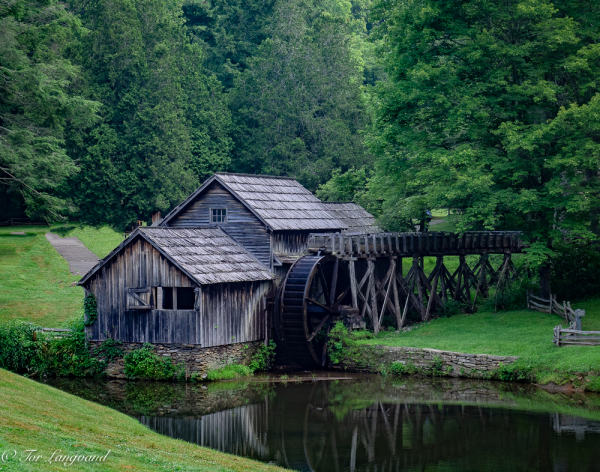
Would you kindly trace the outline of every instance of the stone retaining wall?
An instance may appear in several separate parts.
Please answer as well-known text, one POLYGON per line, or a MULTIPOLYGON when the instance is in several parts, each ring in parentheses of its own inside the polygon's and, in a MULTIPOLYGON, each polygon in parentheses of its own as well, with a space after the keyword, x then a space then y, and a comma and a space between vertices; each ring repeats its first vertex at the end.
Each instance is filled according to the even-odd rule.
MULTIPOLYGON (((263 341, 255 341, 244 343, 240 343, 210 347, 204 347, 192 344, 152 344, 154 349, 158 356, 169 357, 174 364, 184 364, 187 378, 193 373, 205 374, 208 370, 213 370, 231 364, 242 364, 247 365, 263 341)), ((119 358, 107 366, 106 371, 107 376, 111 378, 125 379, 123 358, 119 358)), ((142 347, 143 343, 123 343, 121 347, 125 353, 142 347)), ((98 341, 89 341, 90 346, 93 350, 103 343, 98 341)))
POLYGON ((520 358, 511 356, 498 356, 483 354, 472 354, 438 350, 407 347, 394 347, 377 345, 373 346, 364 345, 364 353, 358 361, 347 360, 336 367, 351 371, 370 372, 381 372, 383 368, 388 366, 394 362, 399 362, 405 365, 428 371, 438 369, 446 375, 454 377, 487 378, 491 372, 499 368, 501 364, 505 366, 513 363, 520 358))

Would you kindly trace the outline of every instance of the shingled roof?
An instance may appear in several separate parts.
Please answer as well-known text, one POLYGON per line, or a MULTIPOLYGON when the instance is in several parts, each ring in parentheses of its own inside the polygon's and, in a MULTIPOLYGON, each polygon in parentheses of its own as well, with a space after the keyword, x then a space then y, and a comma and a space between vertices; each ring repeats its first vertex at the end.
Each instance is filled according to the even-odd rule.
POLYGON ((378 233, 382 230, 375 224, 375 218, 361 206, 352 202, 322 202, 326 209, 334 215, 338 219, 344 222, 348 228, 348 229, 343 232, 370 233, 378 233))
POLYGON ((209 179, 195 192, 166 216, 160 224, 165 224, 215 180, 227 189, 244 204, 261 220, 273 230, 309 230, 332 229, 347 229, 347 225, 329 212, 323 205, 321 201, 294 179, 289 178, 240 174, 218 173, 209 179))
POLYGON ((79 284, 83 283, 105 264, 124 247, 135 239, 138 235, 144 238, 190 278, 201 285, 218 283, 269 280, 274 278, 270 271, 249 252, 218 228, 207 228, 187 229, 156 227, 139 227, 123 243, 102 260, 80 280, 79 284))

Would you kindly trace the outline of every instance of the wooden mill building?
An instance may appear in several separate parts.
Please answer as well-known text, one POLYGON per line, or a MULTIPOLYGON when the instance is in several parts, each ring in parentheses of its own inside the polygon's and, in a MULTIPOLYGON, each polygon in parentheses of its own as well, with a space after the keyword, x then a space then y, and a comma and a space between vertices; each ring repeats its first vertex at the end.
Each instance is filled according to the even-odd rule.
MULTIPOLYGON (((306 249, 309 233, 354 232, 378 232, 373 216, 354 203, 323 203, 295 180, 288 178, 219 173, 214 175, 163 219, 151 227, 140 227, 79 281, 88 294, 94 294, 97 301, 97 319, 88 329, 88 338, 93 343, 111 338, 127 343, 153 343, 174 358, 187 364, 206 365, 198 351, 219 347, 257 343, 269 337, 269 321, 267 317, 266 298, 306 249)), ((228 363, 240 355, 240 351, 212 349, 209 356, 228 363)))

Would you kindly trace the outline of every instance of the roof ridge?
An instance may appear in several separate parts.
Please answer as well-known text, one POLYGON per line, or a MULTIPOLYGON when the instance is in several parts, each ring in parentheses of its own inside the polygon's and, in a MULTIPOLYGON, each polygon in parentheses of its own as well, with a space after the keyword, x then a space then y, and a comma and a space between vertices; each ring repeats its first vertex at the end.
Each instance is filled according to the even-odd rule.
POLYGON ((358 203, 350 201, 343 201, 339 202, 329 201, 321 201, 321 203, 330 204, 355 204, 360 206, 362 206, 358 204, 358 203))
POLYGON ((272 179, 288 180, 292 180, 298 182, 297 179, 292 177, 276 176, 261 174, 252 174, 242 173, 222 172, 215 172, 216 175, 230 175, 235 176, 252 177, 256 177, 272 179))

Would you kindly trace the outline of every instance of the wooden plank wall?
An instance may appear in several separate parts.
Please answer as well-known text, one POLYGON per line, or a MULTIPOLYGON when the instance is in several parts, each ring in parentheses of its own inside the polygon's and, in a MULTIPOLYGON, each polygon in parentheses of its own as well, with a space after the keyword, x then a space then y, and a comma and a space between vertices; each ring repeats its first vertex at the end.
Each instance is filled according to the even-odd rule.
POLYGON ((228 234, 255 256, 268 268, 272 268, 272 260, 270 244, 270 235, 268 229, 257 217, 218 182, 213 182, 205 191, 168 223, 168 227, 198 227, 210 225, 210 208, 227 208, 227 221, 219 224, 228 234))
POLYGON ((91 278, 84 287, 96 295, 98 306, 98 320, 88 330, 89 340, 104 340, 110 337, 126 342, 172 343, 197 344, 211 346, 260 340, 265 338, 265 314, 262 297, 271 289, 272 281, 247 282, 207 285, 201 287, 202 299, 202 310, 200 314, 194 310, 127 310, 127 289, 146 287, 196 287, 195 283, 178 269, 142 238, 138 238, 91 278))
POLYGON ((257 282, 241 282, 225 284, 215 284, 203 286, 202 291, 203 314, 202 318, 201 337, 203 346, 214 346, 259 340, 265 338, 266 308, 264 296, 271 290, 272 281, 259 281, 257 282))
POLYGON ((308 241, 311 231, 295 231, 274 231, 272 235, 272 249, 274 253, 296 254, 304 252, 308 246, 308 241))

